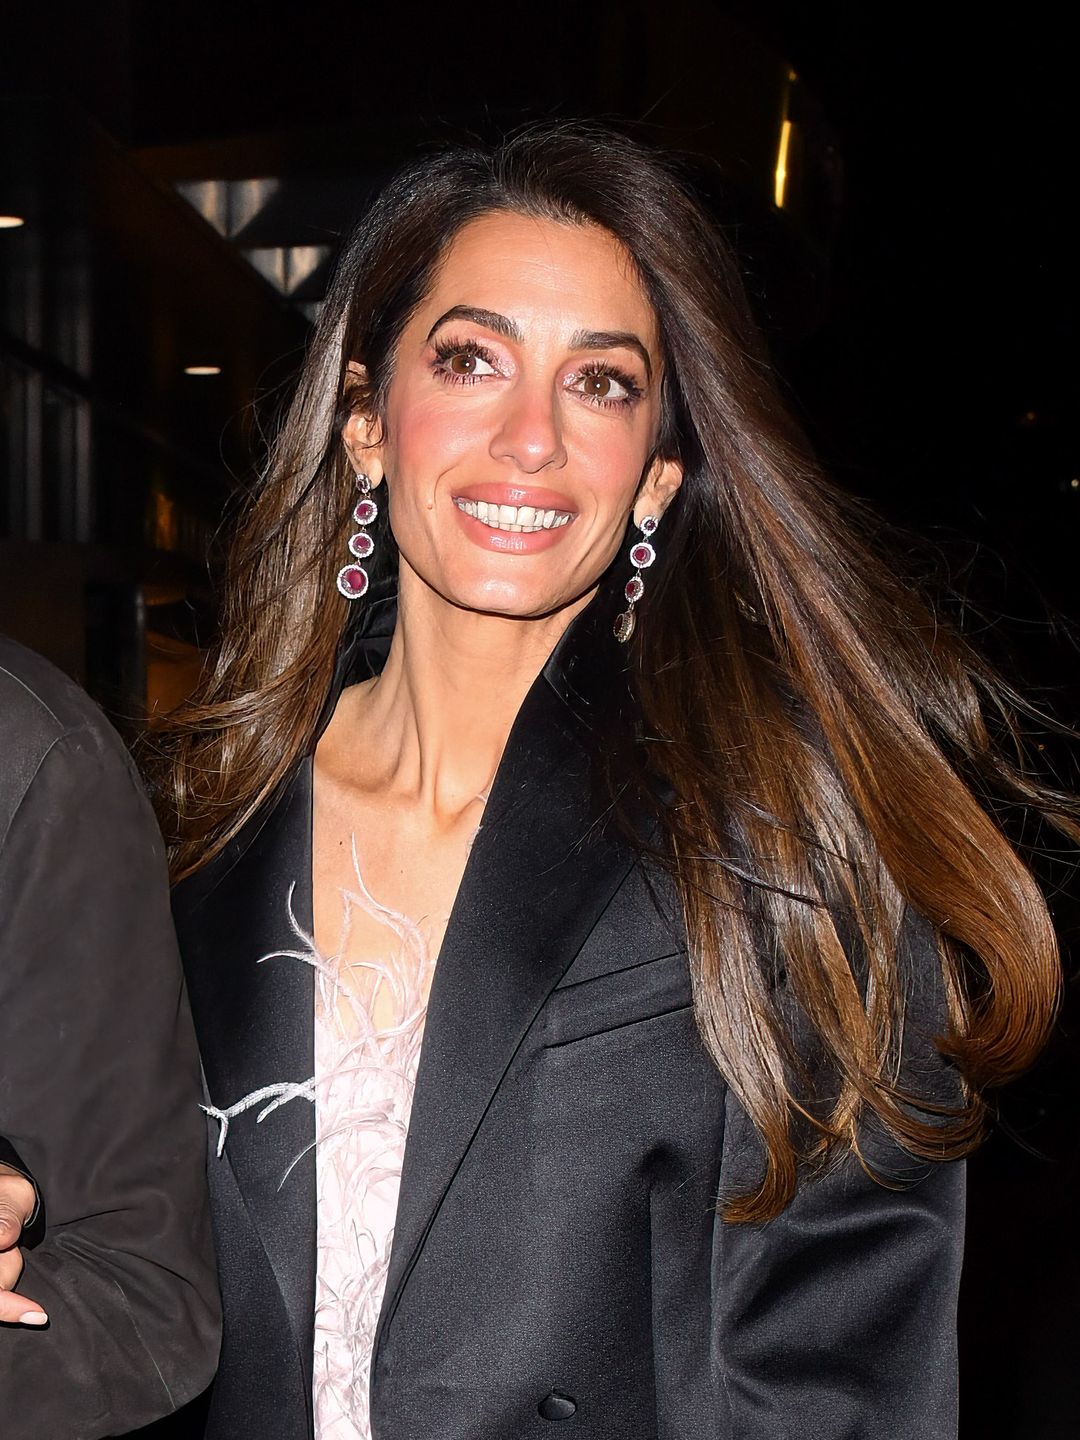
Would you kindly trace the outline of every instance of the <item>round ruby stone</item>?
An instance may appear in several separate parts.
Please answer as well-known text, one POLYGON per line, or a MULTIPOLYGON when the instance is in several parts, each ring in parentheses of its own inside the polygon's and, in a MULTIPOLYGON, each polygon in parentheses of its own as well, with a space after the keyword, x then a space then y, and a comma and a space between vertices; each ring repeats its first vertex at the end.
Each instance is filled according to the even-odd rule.
POLYGON ((358 565, 350 565, 342 568, 337 577, 337 585, 342 594, 351 599, 358 598, 364 594, 368 587, 368 577, 364 569, 358 565))
POLYGON ((357 505, 353 513, 355 521, 362 526, 372 523, 378 515, 378 506, 372 499, 363 499, 357 505))
POLYGON ((655 551, 651 545, 643 542, 636 545, 630 551, 631 562, 639 569, 646 568, 652 564, 655 559, 655 551))
POLYGON ((362 560, 370 556, 374 549, 374 542, 371 536, 365 532, 360 532, 352 536, 348 543, 349 550, 356 558, 362 560))

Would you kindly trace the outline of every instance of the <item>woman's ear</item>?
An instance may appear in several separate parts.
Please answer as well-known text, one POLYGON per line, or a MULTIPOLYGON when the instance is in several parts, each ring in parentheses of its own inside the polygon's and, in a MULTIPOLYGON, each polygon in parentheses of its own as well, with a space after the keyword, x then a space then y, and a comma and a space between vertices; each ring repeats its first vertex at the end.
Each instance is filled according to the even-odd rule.
POLYGON ((642 520, 649 514, 660 518, 677 493, 683 481, 683 468, 680 462, 657 457, 652 463, 637 495, 633 509, 634 523, 639 526, 642 520))
POLYGON ((382 428, 378 419, 370 414, 367 405, 368 394, 367 373, 363 365, 355 361, 349 361, 347 369, 348 374, 346 396, 351 400, 350 413, 342 429, 342 440, 353 470, 367 475, 373 487, 378 485, 385 476, 382 448, 382 428))

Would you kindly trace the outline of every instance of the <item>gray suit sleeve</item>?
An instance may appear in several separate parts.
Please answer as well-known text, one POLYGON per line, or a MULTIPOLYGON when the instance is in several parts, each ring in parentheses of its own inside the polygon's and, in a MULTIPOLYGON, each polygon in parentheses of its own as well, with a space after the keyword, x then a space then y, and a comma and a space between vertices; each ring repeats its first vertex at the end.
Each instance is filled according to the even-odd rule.
POLYGON ((89 726, 67 731, 50 747, 22 801, 0 852, 0 1129, 40 1187, 48 1209, 48 1233, 28 1256, 20 1289, 48 1310, 48 1329, 12 1327, 0 1336, 0 1412, 5 1440, 89 1440, 133 1430, 177 1408, 206 1387, 215 1368, 219 1335, 219 1306, 209 1232, 198 1063, 169 910, 163 848, 148 804, 115 737, 89 726))

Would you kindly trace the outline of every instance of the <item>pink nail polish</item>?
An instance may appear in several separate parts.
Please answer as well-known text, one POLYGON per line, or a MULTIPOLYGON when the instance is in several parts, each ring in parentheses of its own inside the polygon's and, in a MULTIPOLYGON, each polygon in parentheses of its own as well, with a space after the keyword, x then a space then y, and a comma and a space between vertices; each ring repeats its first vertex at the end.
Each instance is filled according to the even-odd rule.
POLYGON ((28 1325, 42 1326, 48 1323, 48 1316, 41 1312, 27 1312, 19 1318, 21 1323, 28 1325))

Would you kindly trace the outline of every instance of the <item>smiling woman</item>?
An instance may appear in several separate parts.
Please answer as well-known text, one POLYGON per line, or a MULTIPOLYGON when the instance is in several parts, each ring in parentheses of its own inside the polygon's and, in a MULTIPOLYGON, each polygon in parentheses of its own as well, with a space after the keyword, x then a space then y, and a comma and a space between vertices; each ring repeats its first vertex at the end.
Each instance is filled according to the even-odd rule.
POLYGON ((963 1228, 963 1158, 983 1132, 983 1090, 1022 1070, 1047 1034, 1060 976, 1044 898, 993 818, 996 795, 1078 835, 1077 807, 995 746, 984 713, 1011 721, 1024 706, 871 545, 867 518, 823 479, 776 393, 726 243, 664 161, 611 132, 561 125, 526 130, 492 151, 449 149, 414 163, 390 183, 346 246, 270 464, 234 544, 221 642, 198 697, 158 734, 160 813, 173 842, 175 905, 204 1065, 226 1333, 207 1436, 517 1440, 564 1420, 595 1438, 943 1440, 955 1432, 955 1311, 963 1228))
POLYGON ((476 613, 475 625, 496 614, 537 623, 502 628, 498 661, 530 680, 618 552, 629 516, 662 515, 682 480, 679 463, 651 453, 659 423, 662 368, 655 314, 623 245, 599 227, 510 213, 483 215, 463 226, 443 255, 434 283, 401 331, 384 411, 378 415, 363 409, 364 372, 354 363, 358 402, 342 432, 352 465, 377 483, 389 475, 389 521, 401 558, 402 609, 424 606, 434 615, 445 601, 476 613), (542 555, 544 563, 524 564, 525 558, 542 555))

